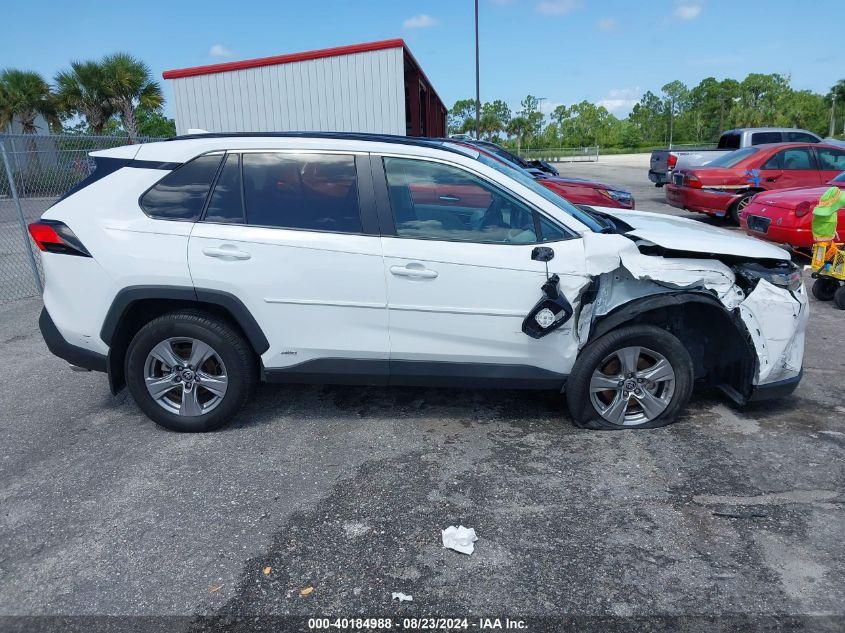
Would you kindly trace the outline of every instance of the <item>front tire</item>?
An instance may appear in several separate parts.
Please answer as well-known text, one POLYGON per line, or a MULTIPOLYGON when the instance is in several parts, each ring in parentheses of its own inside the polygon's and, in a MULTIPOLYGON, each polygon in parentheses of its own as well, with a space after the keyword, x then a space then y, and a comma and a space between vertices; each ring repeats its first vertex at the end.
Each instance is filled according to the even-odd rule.
POLYGON ((840 286, 835 292, 833 300, 836 307, 841 310, 845 310, 845 286, 840 286))
POLYGON ((672 423, 687 403, 692 393, 694 375, 692 362, 688 352, 676 337, 664 330, 652 325, 630 325, 610 332, 586 346, 578 357, 567 383, 566 391, 568 408, 576 426, 597 429, 657 428, 672 423))
POLYGON ((162 427, 179 432, 202 432, 215 430, 225 425, 246 402, 258 381, 256 362, 252 349, 239 332, 224 320, 199 311, 185 310, 164 315, 153 320, 140 329, 130 342, 125 361, 125 373, 129 390, 138 405, 147 416, 162 427))

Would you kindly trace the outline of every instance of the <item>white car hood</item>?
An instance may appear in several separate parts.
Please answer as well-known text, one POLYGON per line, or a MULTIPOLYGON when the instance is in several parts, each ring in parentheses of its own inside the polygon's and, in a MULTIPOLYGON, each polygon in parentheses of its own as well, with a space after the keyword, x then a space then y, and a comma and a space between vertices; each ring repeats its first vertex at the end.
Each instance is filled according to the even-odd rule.
POLYGON ((614 208, 594 207, 596 210, 623 221, 634 228, 625 234, 638 238, 670 250, 746 257, 750 259, 766 259, 789 260, 791 255, 785 250, 772 244, 745 235, 737 231, 730 231, 692 220, 663 214, 634 211, 626 211, 614 208))

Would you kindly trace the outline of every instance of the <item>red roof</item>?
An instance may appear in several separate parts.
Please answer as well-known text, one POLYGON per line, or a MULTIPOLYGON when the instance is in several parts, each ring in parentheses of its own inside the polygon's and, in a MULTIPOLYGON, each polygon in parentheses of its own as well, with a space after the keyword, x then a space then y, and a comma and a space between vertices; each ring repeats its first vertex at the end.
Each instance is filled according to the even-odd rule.
POLYGON ((296 53, 238 61, 229 62, 179 69, 163 71, 163 79, 172 79, 224 72, 324 58, 394 48, 403 48, 410 55, 403 39, 390 39, 379 41, 296 53))

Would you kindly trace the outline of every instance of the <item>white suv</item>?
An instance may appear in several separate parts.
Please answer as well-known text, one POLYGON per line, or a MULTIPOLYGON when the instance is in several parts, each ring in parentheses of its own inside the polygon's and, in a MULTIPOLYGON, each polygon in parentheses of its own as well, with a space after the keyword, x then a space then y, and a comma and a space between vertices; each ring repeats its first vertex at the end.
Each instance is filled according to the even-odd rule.
POLYGON ((290 134, 207 134, 92 153, 97 170, 29 228, 42 253, 46 282, 40 328, 52 352, 79 367, 107 372, 114 393, 127 386, 142 410, 157 423, 178 431, 204 431, 220 427, 238 411, 259 381, 514 388, 565 390, 574 423, 593 428, 649 428, 670 423, 685 406, 695 382, 719 387, 737 402, 790 394, 800 379, 808 299, 799 272, 783 249, 745 236, 670 216, 596 208, 577 208, 494 157, 451 142, 358 134, 294 133, 290 134))

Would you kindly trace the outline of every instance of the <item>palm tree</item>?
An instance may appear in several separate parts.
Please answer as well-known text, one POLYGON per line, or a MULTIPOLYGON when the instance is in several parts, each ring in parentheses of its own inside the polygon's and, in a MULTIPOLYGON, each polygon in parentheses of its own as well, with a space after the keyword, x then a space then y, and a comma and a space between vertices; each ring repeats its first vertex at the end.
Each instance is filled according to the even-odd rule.
POLYGON ((55 78, 57 102, 61 111, 67 114, 79 114, 83 116, 92 132, 96 134, 101 134, 105 125, 115 112, 115 107, 111 100, 106 83, 106 78, 102 64, 92 61, 72 62, 70 69, 59 72, 55 78))
POLYGON ((527 136, 531 129, 531 123, 525 116, 516 116, 510 120, 507 126, 507 133, 512 136, 516 136, 517 146, 517 154, 519 154, 521 149, 521 143, 524 137, 527 136))
POLYGON ((125 53, 117 53, 103 58, 102 68, 105 78, 104 82, 115 111, 119 114, 130 141, 134 142, 138 135, 138 126, 136 112, 138 108, 154 111, 160 108, 164 101, 159 84, 152 79, 149 67, 143 62, 125 53))
POLYGON ((40 74, 32 71, 26 71, 15 69, 7 69, 0 72, 0 131, 17 119, 21 126, 24 134, 34 134, 37 130, 36 121, 39 115, 45 119, 51 127, 58 127, 59 121, 55 99, 50 90, 49 86, 40 74))

